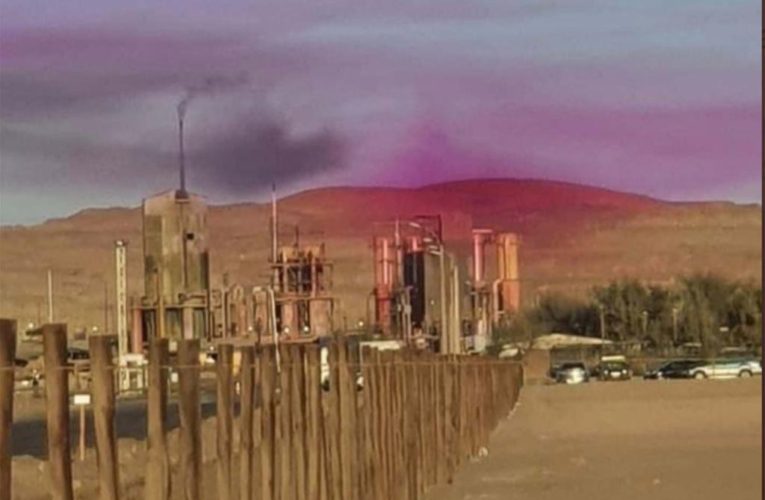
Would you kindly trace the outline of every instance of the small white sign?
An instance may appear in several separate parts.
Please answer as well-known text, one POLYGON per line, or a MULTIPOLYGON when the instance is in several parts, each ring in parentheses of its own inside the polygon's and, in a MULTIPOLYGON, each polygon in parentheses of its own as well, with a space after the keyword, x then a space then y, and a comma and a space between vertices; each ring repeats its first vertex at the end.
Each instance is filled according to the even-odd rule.
POLYGON ((73 394, 73 404, 76 406, 86 406, 91 404, 91 395, 88 393, 83 393, 79 394, 73 394))

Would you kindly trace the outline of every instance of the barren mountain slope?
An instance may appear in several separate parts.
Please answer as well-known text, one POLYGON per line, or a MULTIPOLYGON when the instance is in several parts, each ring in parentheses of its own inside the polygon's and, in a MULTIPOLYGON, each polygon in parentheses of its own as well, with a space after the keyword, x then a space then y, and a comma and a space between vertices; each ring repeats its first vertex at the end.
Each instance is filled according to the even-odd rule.
MULTIPOLYGON (((280 200, 280 235, 283 243, 293 242, 296 224, 303 242, 326 242, 329 255, 335 264, 335 289, 340 302, 340 315, 353 322, 366 316, 366 299, 373 285, 370 240, 376 222, 407 215, 442 214, 446 239, 460 252, 467 253, 470 226, 518 232, 522 235, 521 266, 525 302, 531 301, 537 291, 555 289, 581 294, 594 284, 626 276, 661 282, 684 273, 709 270, 732 278, 761 280, 761 206, 724 203, 668 203, 640 196, 557 182, 526 180, 475 180, 408 189, 368 188, 330 188, 307 191, 280 200)), ((55 320, 68 322, 71 328, 103 324, 105 297, 114 305, 113 240, 128 239, 129 293, 139 295, 142 289, 141 228, 140 208, 87 209, 72 216, 29 227, 3 227, 0 231, 0 316, 16 318, 25 323, 45 318, 46 268, 52 268, 55 276, 55 320)), ((266 282, 269 207, 261 203, 211 207, 210 232, 213 284, 218 287, 222 273, 227 271, 233 281, 251 284, 266 282)), ((110 324, 114 322, 110 306, 110 324)))

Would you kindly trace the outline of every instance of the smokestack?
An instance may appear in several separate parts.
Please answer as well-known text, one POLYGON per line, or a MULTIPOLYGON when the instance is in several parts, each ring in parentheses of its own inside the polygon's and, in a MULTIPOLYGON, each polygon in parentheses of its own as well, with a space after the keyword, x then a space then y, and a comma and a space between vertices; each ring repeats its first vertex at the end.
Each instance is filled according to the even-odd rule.
POLYGON ((183 194, 186 192, 185 171, 184 137, 184 110, 179 105, 178 112, 179 134, 179 166, 180 186, 180 190, 183 194))

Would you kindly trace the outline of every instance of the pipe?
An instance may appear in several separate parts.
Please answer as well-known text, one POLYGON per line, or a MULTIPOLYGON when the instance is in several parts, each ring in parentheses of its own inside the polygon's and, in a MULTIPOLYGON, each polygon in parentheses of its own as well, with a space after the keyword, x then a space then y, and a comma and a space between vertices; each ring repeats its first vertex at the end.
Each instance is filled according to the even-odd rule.
POLYGON ((483 235, 474 231, 473 236, 473 274, 475 283, 479 283, 483 281, 483 269, 484 265, 483 261, 484 257, 483 252, 483 235))
POLYGON ((452 331, 449 354, 459 354, 460 349, 459 345, 461 336, 460 319, 460 311, 459 307, 460 301, 459 291, 460 287, 459 278, 459 271, 457 266, 453 264, 452 273, 453 286, 452 313, 452 331))
POLYGON ((276 304, 274 291, 272 287, 268 287, 267 292, 269 296, 271 305, 271 321, 272 331, 274 336, 274 340, 276 360, 276 369, 277 373, 281 373, 280 357, 279 350, 279 332, 277 332, 276 323, 276 304))
POLYGON ((418 237, 417 236, 414 236, 410 237, 410 249, 408 249, 412 252, 417 252, 421 250, 420 241, 418 237))
POLYGON ((448 353, 448 346, 446 345, 448 337, 448 321, 447 310, 446 281, 445 258, 445 251, 442 242, 440 245, 439 257, 440 277, 440 297, 441 335, 441 339, 439 349, 442 355, 448 353))
POLYGON ((496 243, 497 269, 497 276, 501 279, 505 279, 507 271, 506 267, 505 250, 503 245, 504 241, 501 236, 496 243))
POLYGON ((499 285, 504 281, 500 278, 492 281, 492 314, 493 322, 498 322, 499 318, 500 305, 499 302, 499 285))
POLYGON ((130 352, 137 354, 142 353, 143 349, 142 347, 143 343, 143 327, 141 309, 136 307, 132 310, 133 312, 130 348, 130 352))
POLYGON ((396 218, 395 225, 395 235, 394 244, 396 253, 395 272, 395 279, 392 283, 396 285, 403 282, 403 255, 401 239, 400 226, 400 222, 398 218, 396 218))
POLYGON ((269 308, 270 324, 271 322, 272 333, 274 340, 276 359, 276 365, 277 373, 281 372, 279 349, 278 350, 279 342, 279 336, 276 327, 276 305, 274 289, 271 287, 264 287, 256 286, 252 288, 252 294, 259 293, 257 292, 265 291, 267 295, 267 300, 269 308))
POLYGON ((392 281, 391 276, 390 267, 389 247, 387 238, 381 238, 382 258, 382 283, 385 285, 390 285, 392 281))

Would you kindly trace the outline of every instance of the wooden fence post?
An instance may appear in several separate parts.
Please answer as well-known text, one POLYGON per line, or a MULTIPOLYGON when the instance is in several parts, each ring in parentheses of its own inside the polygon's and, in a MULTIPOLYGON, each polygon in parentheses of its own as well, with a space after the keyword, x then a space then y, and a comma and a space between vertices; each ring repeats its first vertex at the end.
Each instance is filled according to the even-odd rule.
POLYGON ((305 436, 306 470, 306 481, 305 498, 312 499, 320 497, 319 464, 319 458, 322 444, 319 440, 320 396, 319 352, 317 346, 307 346, 303 365, 305 385, 305 403, 306 407, 305 436))
POLYGON ((408 439, 408 421, 411 417, 408 405, 408 393, 406 384, 408 365, 408 351, 394 353, 394 358, 392 368, 392 412, 394 416, 393 431, 393 469, 394 473, 391 479, 394 495, 403 499, 412 499, 409 495, 411 479, 409 472, 411 465, 409 460, 411 456, 408 439))
POLYGON ((261 439, 260 454, 261 484, 260 499, 265 500, 274 500, 274 451, 275 447, 274 438, 274 418, 273 405, 275 372, 274 374, 275 350, 274 346, 267 346, 261 350, 260 361, 260 385, 258 393, 261 404, 261 439))
POLYGON ((369 365, 371 349, 364 346, 355 361, 362 381, 361 387, 358 392, 359 400, 357 419, 359 426, 359 447, 358 458, 360 465, 360 498, 372 500, 375 496, 373 477, 374 463, 372 417, 371 381, 372 377, 369 365))
POLYGON ((340 476, 342 487, 342 498, 354 498, 352 463, 353 459, 352 448, 352 437, 354 433, 352 414, 355 410, 352 405, 351 396, 349 389, 349 378, 347 358, 347 347, 345 342, 341 341, 333 344, 335 369, 337 374, 336 378, 338 399, 336 427, 339 441, 340 459, 340 476))
POLYGON ((445 399, 447 371, 446 369, 447 358, 443 356, 437 359, 435 363, 435 373, 436 383, 435 387, 436 407, 435 411, 438 424, 437 435, 437 443, 435 451, 436 463, 436 484, 441 484, 445 482, 447 477, 446 470, 448 458, 446 456, 446 444, 447 422, 448 416, 445 399))
POLYGON ((70 437, 69 432, 69 402, 67 354, 67 329, 65 324, 47 324, 42 326, 43 334, 46 403, 47 417, 48 459, 51 477, 51 497, 57 500, 69 500, 73 499, 70 437))
POLYGON ((13 419, 14 379, 17 324, 15 320, 5 319, 0 319, 0 393, 1 397, 0 404, 0 498, 11 498, 11 475, 12 461, 10 443, 11 430, 13 419))
POLYGON ((252 453, 250 470, 252 475, 251 483, 252 483, 253 492, 260 492, 261 478, 261 467, 259 462, 260 454, 260 448, 262 441, 262 400, 260 396, 261 373, 260 369, 261 355, 260 356, 261 349, 259 345, 255 347, 252 368, 253 373, 252 384, 252 422, 251 426, 252 438, 252 453))
POLYGON ((338 435, 339 419, 339 400, 338 396, 339 390, 337 350, 335 345, 328 346, 327 358, 329 365, 329 390, 322 393, 323 435, 323 441, 322 446, 327 489, 327 495, 329 499, 343 498, 340 444, 338 435))
POLYGON ((232 364, 233 360, 233 345, 222 344, 218 346, 216 369, 217 381, 216 422, 216 449, 217 461, 216 465, 217 485, 217 497, 222 500, 231 500, 232 476, 231 472, 232 454, 233 428, 232 415, 233 411, 232 404, 234 387, 233 382, 232 364))
POLYGON ((381 445, 381 435, 379 423, 379 401, 380 391, 378 383, 378 349, 366 348, 363 352, 363 371, 367 426, 367 455, 369 474, 368 481, 366 486, 369 490, 366 499, 375 500, 382 498, 383 483, 381 479, 384 473, 384 457, 381 445))
POLYGON ((103 500, 117 500, 119 496, 118 461, 114 419, 115 409, 114 366, 112 358, 112 343, 117 337, 110 335, 98 335, 89 337, 89 347, 91 363, 91 367, 94 427, 95 427, 98 470, 99 496, 103 500))
POLYGON ((305 500, 306 470, 305 431, 305 415, 304 410, 305 398, 303 368, 304 347, 292 345, 290 373, 290 402, 291 426, 290 437, 291 447, 290 454, 292 461, 292 482, 294 486, 294 492, 293 499, 298 500, 305 500))
POLYGON ((179 437, 180 451, 180 481, 184 491, 184 499, 189 500, 199 500, 201 493, 202 466, 201 433, 201 413, 199 389, 200 369, 199 361, 200 343, 198 339, 183 339, 179 341, 178 353, 180 433, 179 437))
POLYGON ((274 441, 274 448, 275 452, 274 465, 275 476, 274 481, 274 500, 291 500, 290 475, 290 452, 289 445, 290 441, 289 428, 290 417, 289 412, 289 395, 290 391, 289 382, 291 359, 291 352, 288 346, 282 344, 279 348, 280 363, 277 367, 274 413, 274 427, 276 431, 274 441))
POLYGON ((241 350, 240 377, 240 451, 239 455, 240 465, 240 500, 252 500, 254 491, 252 474, 254 469, 253 461, 254 455, 254 442, 253 437, 254 425, 253 421, 254 393, 254 360, 255 350, 254 346, 243 346, 241 350))
POLYGON ((149 344, 148 385, 147 404, 147 459, 145 498, 149 500, 167 500, 170 496, 169 458, 167 452, 167 423, 166 419, 168 394, 168 340, 164 338, 152 338, 149 344))

